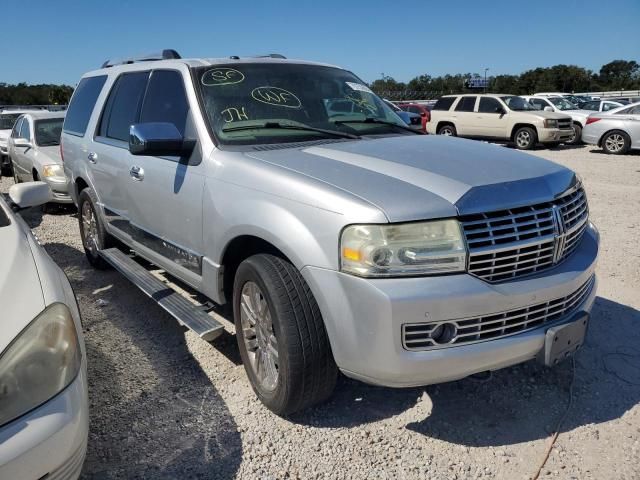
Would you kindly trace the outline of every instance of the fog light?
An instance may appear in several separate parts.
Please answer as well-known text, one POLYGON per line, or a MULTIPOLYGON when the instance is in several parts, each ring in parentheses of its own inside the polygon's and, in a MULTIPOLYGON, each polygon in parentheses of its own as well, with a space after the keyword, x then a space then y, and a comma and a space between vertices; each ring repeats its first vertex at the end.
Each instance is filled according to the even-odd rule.
POLYGON ((440 345, 449 343, 455 337, 457 333, 457 329, 455 325, 451 323, 443 323, 436 326, 431 332, 430 337, 433 342, 440 345))

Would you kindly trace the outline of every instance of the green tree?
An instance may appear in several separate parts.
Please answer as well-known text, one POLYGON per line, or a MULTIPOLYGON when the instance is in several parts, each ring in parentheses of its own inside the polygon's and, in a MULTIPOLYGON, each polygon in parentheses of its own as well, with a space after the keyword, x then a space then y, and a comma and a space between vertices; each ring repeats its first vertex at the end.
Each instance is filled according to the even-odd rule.
POLYGON ((625 89, 640 89, 640 65, 635 61, 615 60, 602 66, 598 76, 598 82, 603 86, 610 90, 625 89))

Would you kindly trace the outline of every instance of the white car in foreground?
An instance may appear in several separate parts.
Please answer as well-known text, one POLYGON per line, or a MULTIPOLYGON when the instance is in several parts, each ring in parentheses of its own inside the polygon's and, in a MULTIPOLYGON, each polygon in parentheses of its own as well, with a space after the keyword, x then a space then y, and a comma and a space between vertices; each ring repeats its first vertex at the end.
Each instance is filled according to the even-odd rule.
POLYGON ((65 275, 38 243, 28 227, 12 210, 44 204, 51 200, 51 191, 43 181, 12 186, 9 193, 11 207, 0 195, 0 244, 2 248, 0 259, 0 480, 64 480, 78 478, 86 452, 88 429, 88 407, 86 357, 79 313, 73 291, 65 275))

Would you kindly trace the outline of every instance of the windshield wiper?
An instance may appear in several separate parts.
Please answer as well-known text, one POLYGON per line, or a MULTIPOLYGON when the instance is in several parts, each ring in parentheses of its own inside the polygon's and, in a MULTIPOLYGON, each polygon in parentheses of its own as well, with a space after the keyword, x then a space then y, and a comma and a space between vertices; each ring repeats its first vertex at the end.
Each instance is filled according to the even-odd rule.
POLYGON ((400 125, 394 122, 384 120, 373 117, 367 117, 363 119, 336 120, 332 123, 340 124, 355 123, 363 123, 382 124, 392 126, 399 128, 418 134, 422 134, 422 132, 405 125, 400 125))
POLYGON ((308 125, 300 124, 301 125, 287 124, 276 122, 266 122, 262 124, 248 125, 229 126, 222 129, 223 132, 239 131, 257 129, 283 129, 307 131, 312 131, 344 138, 357 139, 362 138, 359 136, 354 134, 332 130, 319 128, 308 125))

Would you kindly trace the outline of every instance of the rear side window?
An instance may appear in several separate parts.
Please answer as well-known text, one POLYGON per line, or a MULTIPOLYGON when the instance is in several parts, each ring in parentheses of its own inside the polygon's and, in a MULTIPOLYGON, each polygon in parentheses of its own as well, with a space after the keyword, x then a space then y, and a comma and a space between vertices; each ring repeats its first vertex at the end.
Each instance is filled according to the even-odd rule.
POLYGON ((184 136, 185 128, 189 106, 187 99, 182 76, 179 72, 166 70, 155 70, 151 75, 142 107, 140 118, 140 123, 153 122, 165 122, 174 124, 181 134, 184 136))
POLYGON ((474 97, 462 97, 461 99, 456 106, 455 111, 466 112, 473 112, 475 103, 477 97, 473 96, 474 97))
POLYGON ((107 75, 83 78, 79 83, 73 95, 64 121, 63 130, 68 133, 79 136, 84 136, 89 120, 97 99, 107 78, 107 75))
POLYGON ((128 142, 129 138, 130 126, 136 122, 147 83, 149 71, 142 72, 126 73, 119 76, 111 90, 105 106, 99 129, 99 136, 128 142))
POLYGON ((457 97, 443 97, 439 99, 438 99, 434 106, 431 110, 449 110, 456 98, 457 97))

